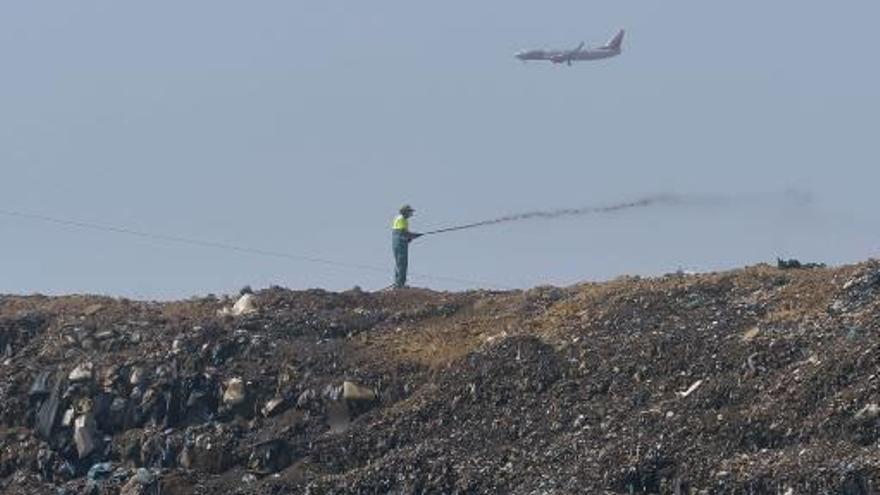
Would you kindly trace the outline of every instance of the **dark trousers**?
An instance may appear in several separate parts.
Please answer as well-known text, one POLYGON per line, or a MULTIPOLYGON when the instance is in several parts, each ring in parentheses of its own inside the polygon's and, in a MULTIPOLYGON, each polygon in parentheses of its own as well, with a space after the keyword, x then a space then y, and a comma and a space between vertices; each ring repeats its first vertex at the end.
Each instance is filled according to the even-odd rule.
POLYGON ((392 240, 392 245, 395 262, 395 268, 394 287, 401 288, 406 286, 408 263, 408 248, 409 242, 404 232, 397 231, 393 231, 392 240))

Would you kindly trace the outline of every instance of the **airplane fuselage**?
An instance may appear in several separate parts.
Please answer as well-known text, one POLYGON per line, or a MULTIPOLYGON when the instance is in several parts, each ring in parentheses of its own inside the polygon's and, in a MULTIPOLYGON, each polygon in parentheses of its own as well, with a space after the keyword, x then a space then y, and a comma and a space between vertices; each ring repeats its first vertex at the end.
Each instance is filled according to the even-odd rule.
MULTIPOLYGON (((585 60, 594 60, 608 58, 616 56, 620 54, 622 50, 616 49, 590 49, 586 50, 583 50, 573 54, 570 57, 572 61, 585 60)), ((562 63, 568 60, 568 55, 562 54, 564 55, 549 59, 555 63, 562 63)))
POLYGON ((518 52, 515 56, 520 60, 525 61, 550 61, 554 63, 566 63, 569 59, 572 61, 580 61, 595 60, 613 57, 621 53, 621 49, 587 49, 572 53, 561 50, 530 50, 518 52))

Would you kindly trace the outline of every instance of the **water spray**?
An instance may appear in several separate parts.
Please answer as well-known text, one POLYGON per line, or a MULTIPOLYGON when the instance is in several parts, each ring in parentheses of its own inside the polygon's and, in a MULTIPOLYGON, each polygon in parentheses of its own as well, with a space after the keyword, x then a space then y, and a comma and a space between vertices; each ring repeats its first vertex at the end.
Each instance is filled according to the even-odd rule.
POLYGON ((546 220, 567 217, 595 214, 604 214, 627 210, 646 208, 656 206, 664 206, 681 204, 686 202, 686 198, 678 195, 668 194, 662 194, 625 202, 601 206, 591 206, 579 208, 572 208, 534 211, 504 216, 463 225, 443 228, 422 233, 422 235, 432 235, 505 223, 537 219, 546 220))

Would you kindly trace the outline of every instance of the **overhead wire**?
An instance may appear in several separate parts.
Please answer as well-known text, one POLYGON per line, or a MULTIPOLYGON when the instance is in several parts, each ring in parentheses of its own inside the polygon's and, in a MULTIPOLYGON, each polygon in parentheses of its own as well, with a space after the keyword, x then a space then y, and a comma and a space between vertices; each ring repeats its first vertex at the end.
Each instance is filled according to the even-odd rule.
MULTIPOLYGON (((278 258, 381 273, 387 273, 389 269, 373 265, 348 262, 293 253, 256 248, 223 242, 146 231, 130 228, 100 224, 96 222, 67 219, 43 214, 6 209, 0 209, 0 214, 9 217, 31 220, 88 230, 128 235, 153 240, 235 252, 259 256, 278 258)), ((511 289, 496 283, 455 277, 434 275, 415 272, 409 274, 415 278, 451 282, 464 285, 470 285, 494 287, 504 289, 511 289)))

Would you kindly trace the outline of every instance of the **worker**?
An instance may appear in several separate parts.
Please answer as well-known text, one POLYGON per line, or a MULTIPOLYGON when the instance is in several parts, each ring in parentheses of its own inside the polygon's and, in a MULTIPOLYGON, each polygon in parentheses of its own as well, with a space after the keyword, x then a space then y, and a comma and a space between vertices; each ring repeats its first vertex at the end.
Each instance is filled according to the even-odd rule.
POLYGON ((409 218, 413 215, 414 209, 408 204, 400 208, 399 215, 395 217, 392 227, 392 247, 396 265, 394 285, 395 288, 402 288, 406 286, 407 271, 408 265, 408 248, 411 241, 423 235, 409 231, 409 218))

